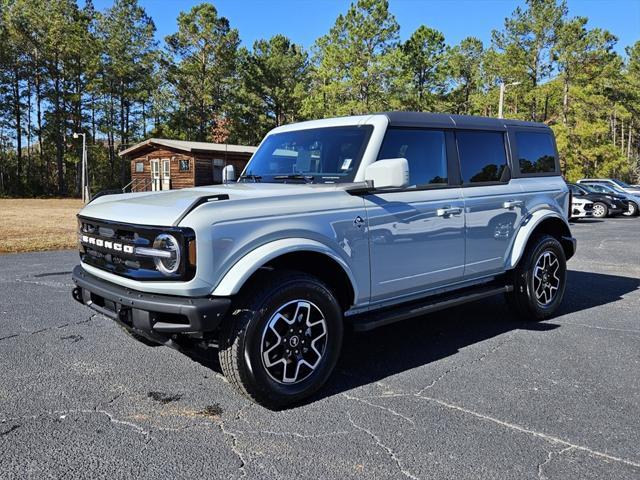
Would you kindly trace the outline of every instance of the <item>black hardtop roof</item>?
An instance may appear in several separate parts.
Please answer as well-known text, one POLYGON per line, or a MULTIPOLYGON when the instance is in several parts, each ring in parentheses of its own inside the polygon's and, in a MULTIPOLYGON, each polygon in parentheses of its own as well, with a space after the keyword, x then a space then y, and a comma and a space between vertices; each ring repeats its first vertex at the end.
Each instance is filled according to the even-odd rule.
POLYGON ((394 111, 392 112, 381 112, 382 115, 386 115, 389 120, 390 126, 407 127, 430 127, 449 128, 472 129, 503 130, 509 127, 529 127, 549 129, 549 127, 543 123, 517 120, 465 115, 455 115, 434 113, 394 111))

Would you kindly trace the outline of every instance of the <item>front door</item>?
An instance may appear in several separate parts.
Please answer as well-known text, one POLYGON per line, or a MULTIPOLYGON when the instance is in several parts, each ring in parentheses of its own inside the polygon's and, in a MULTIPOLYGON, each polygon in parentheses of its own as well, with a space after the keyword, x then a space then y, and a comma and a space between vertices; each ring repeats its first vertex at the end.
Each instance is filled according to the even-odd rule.
POLYGON ((521 219, 524 205, 522 190, 517 182, 511 181, 507 158, 505 132, 497 131, 458 131, 456 135, 462 181, 466 220, 466 242, 465 279, 471 279, 501 273, 505 268, 506 257, 521 219))
POLYGON ((162 159, 162 190, 169 190, 171 187, 171 182, 170 163, 170 159, 162 159))
POLYGON ((151 181, 152 191, 157 191, 161 190, 160 164, 160 161, 157 159, 150 160, 151 172, 151 181))
POLYGON ((387 131, 378 159, 405 157, 409 164, 410 186, 400 191, 388 192, 365 196, 365 205, 367 213, 370 250, 371 280, 371 303, 398 297, 406 297, 461 280, 464 272, 464 206, 460 187, 450 183, 448 159, 452 154, 448 149, 447 135, 453 135, 440 130, 391 128, 387 131))

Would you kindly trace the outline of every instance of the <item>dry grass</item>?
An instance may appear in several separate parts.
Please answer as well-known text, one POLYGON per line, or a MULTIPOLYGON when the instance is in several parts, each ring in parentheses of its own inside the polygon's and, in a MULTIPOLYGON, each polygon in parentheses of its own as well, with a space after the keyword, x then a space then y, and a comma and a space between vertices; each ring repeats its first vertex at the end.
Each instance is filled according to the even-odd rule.
POLYGON ((75 248, 77 244, 77 224, 76 215, 83 205, 80 199, 0 199, 0 254, 22 252, 75 248))

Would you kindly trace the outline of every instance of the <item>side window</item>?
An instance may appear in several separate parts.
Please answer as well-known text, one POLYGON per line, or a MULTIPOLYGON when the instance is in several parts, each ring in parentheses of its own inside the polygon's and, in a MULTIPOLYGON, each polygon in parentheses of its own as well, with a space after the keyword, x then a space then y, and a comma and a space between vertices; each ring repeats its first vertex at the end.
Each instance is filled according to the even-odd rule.
POLYGON ((404 129, 391 128, 387 131, 377 159, 406 158, 409 164, 410 186, 439 185, 446 185, 448 181, 445 132, 435 130, 404 129))
POLYGON ((556 172, 556 165, 555 150, 552 138, 549 133, 535 132, 522 132, 516 132, 516 140, 519 162, 520 172, 523 174, 548 173, 556 172))
POLYGON ((461 171, 462 181, 466 184, 503 181, 506 171, 507 161, 504 136, 503 132, 475 131, 458 131, 456 135, 461 171))

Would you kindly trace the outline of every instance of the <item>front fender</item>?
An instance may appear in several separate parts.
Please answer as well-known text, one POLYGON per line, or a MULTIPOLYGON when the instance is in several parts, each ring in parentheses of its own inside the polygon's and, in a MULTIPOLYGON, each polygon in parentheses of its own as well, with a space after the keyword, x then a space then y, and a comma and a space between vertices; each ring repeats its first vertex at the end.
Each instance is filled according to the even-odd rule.
POLYGON ((530 237, 537 227, 545 220, 552 218, 560 220, 565 224, 567 232, 570 230, 566 219, 556 211, 547 209, 542 209, 534 212, 526 218, 522 223, 515 238, 511 252, 507 259, 506 268, 511 269, 516 266, 523 254, 530 237))
POLYGON ((212 292, 212 296, 228 296, 236 294, 253 273, 273 259, 289 253, 308 251, 326 255, 339 264, 348 277, 354 292, 355 298, 359 298, 357 283, 353 274, 347 263, 329 247, 318 241, 305 238, 288 238, 273 241, 256 248, 237 261, 233 266, 222 278, 212 292))

